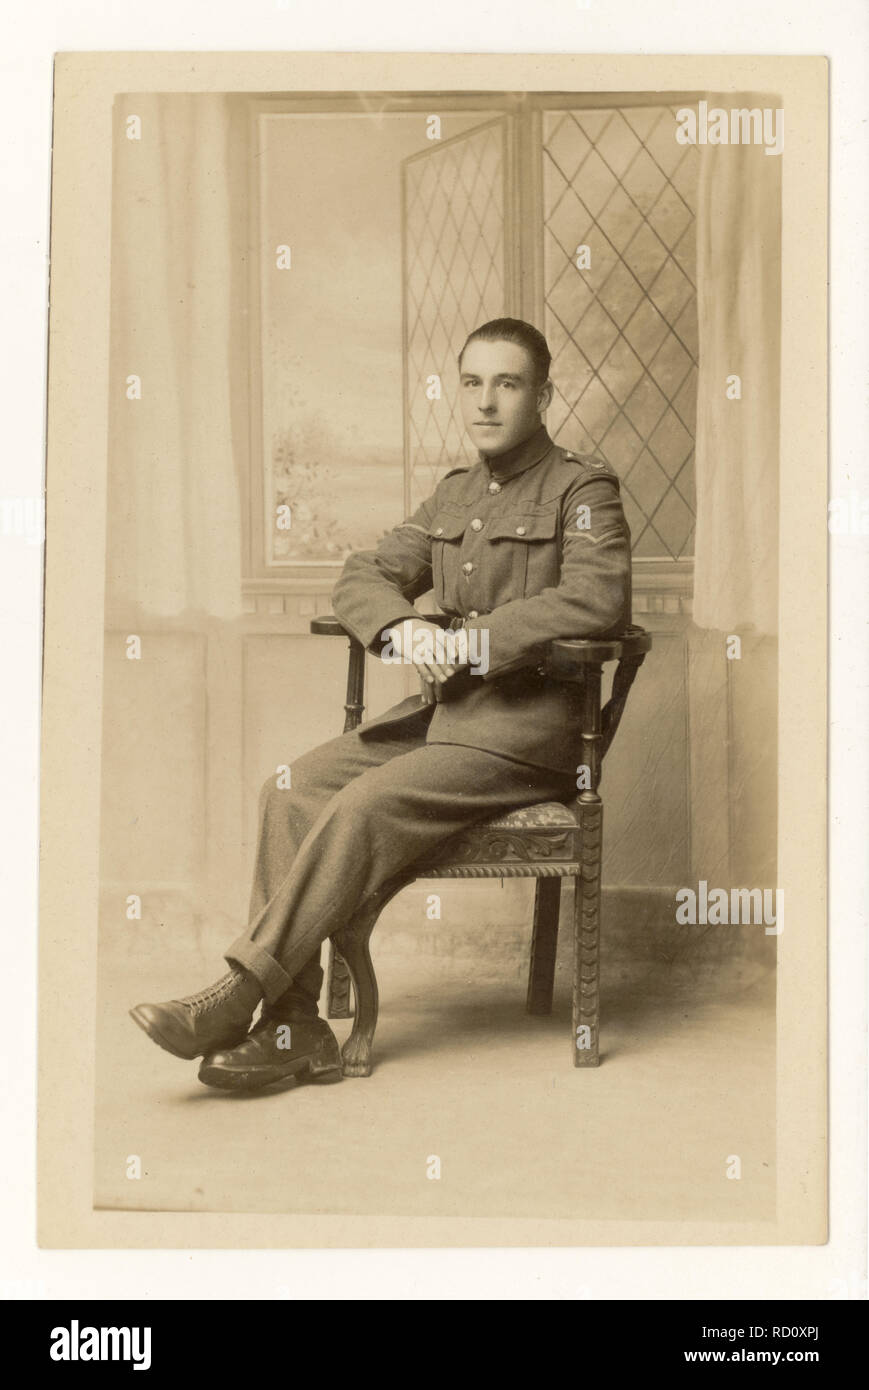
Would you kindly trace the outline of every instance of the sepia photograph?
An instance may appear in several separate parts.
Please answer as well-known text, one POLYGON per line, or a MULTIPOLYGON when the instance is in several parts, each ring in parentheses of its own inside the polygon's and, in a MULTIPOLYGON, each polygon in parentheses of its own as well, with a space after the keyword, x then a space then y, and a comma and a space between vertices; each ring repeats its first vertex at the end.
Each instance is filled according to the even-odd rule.
MULTIPOLYGON (((821 1243, 826 1239, 823 1028, 808 1060, 782 1045, 782 1029, 823 1021, 823 772, 793 832, 800 709, 780 644, 795 642, 793 586, 824 582, 810 539, 801 562, 783 526, 807 473, 824 490, 824 452, 785 453, 782 432, 806 430, 782 393, 782 356, 795 342, 783 316, 784 170, 800 171, 824 219, 823 159, 799 142, 800 121, 826 147, 823 59, 775 60, 699 60, 653 60, 589 77, 590 59, 560 60, 443 59, 430 71, 355 57, 359 82, 270 80, 162 81, 160 55, 141 58, 131 87, 118 54, 106 111, 105 321, 93 320, 105 367, 88 400, 106 443, 74 479, 49 425, 46 654, 54 633, 52 539, 74 522, 63 493, 88 490, 103 522, 79 562, 101 606, 78 695, 89 707, 91 792, 70 810, 88 838, 88 1025, 92 1048, 86 1175, 92 1213, 336 1218, 331 1242, 352 1244, 350 1218, 374 1221, 363 1243, 401 1244, 419 1219, 474 1244, 474 1222, 519 1223, 503 1243, 590 1243, 675 1244, 821 1243), (807 1178, 781 1134, 799 1130, 807 1178), (811 893, 782 864, 798 859, 811 893)), ((57 110, 57 168, 86 130, 74 100, 57 110)), ((805 611, 805 700, 823 659, 823 621, 805 611)), ((89 77, 88 55, 67 55, 58 65, 58 94, 89 77)), ((53 259, 77 210, 68 179, 52 227, 53 259)), ((826 361, 817 316, 802 337, 812 361, 826 361)), ((62 280, 51 331, 71 332, 62 280)), ((282 1228, 284 1245, 316 1243, 300 1226, 282 1228)), ((59 394, 69 349, 53 337, 59 394)), ((823 296, 823 253, 809 263, 823 296)), ((43 1179, 46 1212, 62 1194, 43 1179)), ((58 922, 49 888, 42 923, 58 922)))

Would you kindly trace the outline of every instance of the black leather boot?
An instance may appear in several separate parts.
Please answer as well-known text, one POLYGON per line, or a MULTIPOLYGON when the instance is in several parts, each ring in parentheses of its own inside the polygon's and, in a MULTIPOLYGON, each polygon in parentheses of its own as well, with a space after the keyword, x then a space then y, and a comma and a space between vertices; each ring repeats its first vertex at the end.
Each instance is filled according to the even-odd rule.
POLYGON ((333 1082, 344 1078, 338 1040, 324 1019, 293 1011, 275 1011, 273 1006, 263 1011, 263 1016, 240 1045, 230 1050, 216 1052, 206 1057, 199 1069, 199 1078, 204 1084, 223 1089, 254 1090, 291 1076, 300 1081, 333 1082))
POLYGON ((255 1009, 263 994, 258 982, 240 969, 234 968, 217 982, 196 994, 161 1004, 141 1004, 130 1010, 130 1016, 160 1047, 179 1058, 190 1060, 238 1042, 246 1035, 255 1009))

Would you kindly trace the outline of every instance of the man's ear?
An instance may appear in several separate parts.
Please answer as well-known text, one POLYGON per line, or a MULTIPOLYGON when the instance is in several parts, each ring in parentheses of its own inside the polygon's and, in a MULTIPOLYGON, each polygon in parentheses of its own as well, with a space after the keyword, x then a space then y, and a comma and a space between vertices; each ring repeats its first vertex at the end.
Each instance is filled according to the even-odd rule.
POLYGON ((554 392, 554 387, 551 379, 548 378, 540 389, 538 397, 538 410, 540 414, 547 410, 552 400, 554 392))

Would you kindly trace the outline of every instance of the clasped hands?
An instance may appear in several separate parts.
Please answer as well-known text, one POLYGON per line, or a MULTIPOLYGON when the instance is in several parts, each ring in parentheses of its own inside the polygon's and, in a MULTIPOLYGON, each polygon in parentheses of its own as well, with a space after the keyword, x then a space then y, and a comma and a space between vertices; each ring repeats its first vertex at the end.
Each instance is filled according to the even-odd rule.
POLYGON ((421 620, 409 620, 393 627, 389 633, 395 653, 416 667, 420 680, 422 697, 426 705, 440 702, 444 689, 460 673, 469 669, 470 663, 466 661, 438 661, 434 659, 444 642, 444 630, 437 625, 421 620))

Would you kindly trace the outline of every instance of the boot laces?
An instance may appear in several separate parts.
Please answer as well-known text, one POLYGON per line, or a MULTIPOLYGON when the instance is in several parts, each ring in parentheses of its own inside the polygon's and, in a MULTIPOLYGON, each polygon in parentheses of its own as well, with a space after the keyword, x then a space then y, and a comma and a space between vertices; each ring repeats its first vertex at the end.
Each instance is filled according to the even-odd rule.
POLYGON ((231 972, 213 984, 194 994, 177 1001, 187 1007, 196 1015, 209 1011, 233 996, 238 982, 238 976, 231 972))

